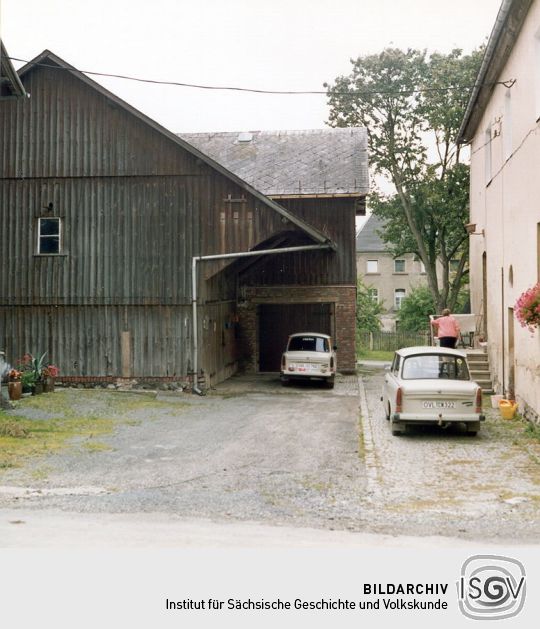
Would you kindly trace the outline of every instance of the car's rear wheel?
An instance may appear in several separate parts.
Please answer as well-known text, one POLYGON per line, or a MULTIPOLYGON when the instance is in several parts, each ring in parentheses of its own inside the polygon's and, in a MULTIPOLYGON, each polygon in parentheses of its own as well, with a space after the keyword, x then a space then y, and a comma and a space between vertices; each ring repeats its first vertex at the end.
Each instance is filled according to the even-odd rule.
POLYGON ((399 436, 403 435, 406 431, 406 425, 401 423, 398 423, 392 420, 391 423, 391 434, 394 436, 399 436))
POLYGON ((467 427, 467 435, 472 436, 476 436, 478 433, 480 429, 480 422, 475 422, 471 423, 468 423, 466 427, 467 427))
POLYGON ((333 389, 335 384, 334 377, 327 379, 325 383, 326 388, 331 389, 333 389))
POLYGON ((288 379, 282 378, 281 381, 282 386, 287 387, 290 385, 290 380, 288 379))

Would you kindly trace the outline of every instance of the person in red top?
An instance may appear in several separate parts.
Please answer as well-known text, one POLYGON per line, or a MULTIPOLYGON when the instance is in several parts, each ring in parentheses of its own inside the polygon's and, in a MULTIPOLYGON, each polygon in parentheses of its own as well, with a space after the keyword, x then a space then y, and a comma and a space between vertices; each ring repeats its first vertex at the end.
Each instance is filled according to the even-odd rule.
POLYGON ((460 335, 460 328, 458 322, 451 314, 450 309, 444 309, 442 312, 442 316, 437 319, 432 320, 431 324, 435 330, 439 339, 440 347, 455 348, 460 335))

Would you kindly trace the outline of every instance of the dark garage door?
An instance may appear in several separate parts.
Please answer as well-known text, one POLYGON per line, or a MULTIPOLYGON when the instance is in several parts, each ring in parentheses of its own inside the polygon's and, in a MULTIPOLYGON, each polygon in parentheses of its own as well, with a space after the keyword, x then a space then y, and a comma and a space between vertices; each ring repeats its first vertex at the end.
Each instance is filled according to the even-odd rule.
POLYGON ((280 371, 281 356, 285 348, 288 336, 293 333, 307 331, 331 334, 331 320, 332 304, 293 304, 259 305, 259 371, 280 371))

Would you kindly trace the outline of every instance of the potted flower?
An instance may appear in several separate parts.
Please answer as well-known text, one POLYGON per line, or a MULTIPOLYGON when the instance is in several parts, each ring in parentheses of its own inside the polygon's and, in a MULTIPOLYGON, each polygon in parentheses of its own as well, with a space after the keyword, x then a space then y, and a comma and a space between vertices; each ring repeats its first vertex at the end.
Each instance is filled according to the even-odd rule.
POLYGON ((59 369, 54 365, 49 365, 42 369, 41 375, 44 385, 44 392, 54 392, 55 379, 59 373, 59 369))
POLYGON ((10 400, 15 401, 20 399, 22 395, 23 384, 21 380, 22 372, 16 369, 11 369, 8 373, 8 392, 10 400))
POLYGON ((540 282, 534 286, 525 291, 518 299, 514 307, 515 314, 522 327, 526 327, 532 334, 540 325, 540 282))

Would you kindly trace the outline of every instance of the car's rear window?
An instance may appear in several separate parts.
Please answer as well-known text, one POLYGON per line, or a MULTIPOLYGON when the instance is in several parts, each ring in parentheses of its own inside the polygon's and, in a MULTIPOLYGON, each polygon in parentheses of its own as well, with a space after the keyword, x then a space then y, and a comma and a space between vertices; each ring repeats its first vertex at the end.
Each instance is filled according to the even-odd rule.
POLYGON ((466 362, 464 358, 453 356, 437 354, 431 354, 427 355, 416 355, 405 358, 403 363, 402 374, 402 379, 440 379, 463 380, 469 380, 469 374, 466 362))
POLYGON ((287 351, 302 351, 325 352, 329 352, 329 344, 328 339, 315 336, 299 336, 290 338, 287 351))

